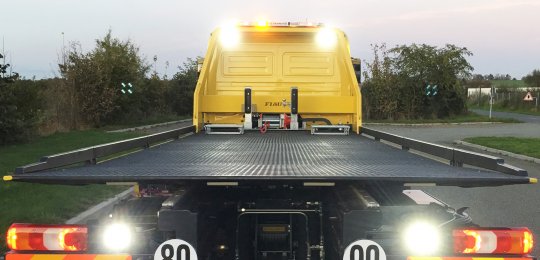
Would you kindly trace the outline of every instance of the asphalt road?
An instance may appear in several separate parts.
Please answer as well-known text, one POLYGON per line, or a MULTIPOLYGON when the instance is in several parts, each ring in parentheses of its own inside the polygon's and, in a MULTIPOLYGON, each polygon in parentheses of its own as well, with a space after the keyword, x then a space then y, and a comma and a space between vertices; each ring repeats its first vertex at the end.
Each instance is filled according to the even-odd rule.
POLYGON ((481 124, 459 125, 449 125, 427 126, 417 125, 419 126, 395 126, 367 125, 367 127, 393 133, 404 136, 425 141, 448 145, 452 145, 454 140, 460 140, 467 137, 484 136, 502 136, 525 137, 533 137, 540 138, 540 125, 532 123, 523 123, 511 124, 497 123, 495 124, 481 124))
MULTIPOLYGON (((427 192, 456 208, 465 207, 471 207, 467 212, 471 215, 475 223, 488 227, 528 227, 535 233, 537 242, 540 238, 540 187, 536 185, 514 185, 508 186, 481 188, 439 187, 421 188, 427 192)), ((466 137, 479 136, 505 136, 540 137, 540 125, 532 123, 522 123, 520 124, 461 125, 423 126, 408 127, 404 126, 372 126, 371 128, 421 140, 450 146, 454 146, 452 142, 466 137)), ((527 170, 531 177, 540 178, 540 165, 503 156, 495 155, 504 159, 508 163, 527 170)), ((540 255, 540 243, 536 242, 534 255, 540 255)), ((469 150, 469 148, 459 147, 469 150)))
MULTIPOLYGON (((540 116, 527 115, 523 114, 507 112, 502 112, 492 111, 492 115, 493 117, 506 118, 511 118, 524 122, 529 123, 540 124, 540 116)), ((471 111, 481 115, 489 116, 489 110, 471 109, 469 110, 471 111)))

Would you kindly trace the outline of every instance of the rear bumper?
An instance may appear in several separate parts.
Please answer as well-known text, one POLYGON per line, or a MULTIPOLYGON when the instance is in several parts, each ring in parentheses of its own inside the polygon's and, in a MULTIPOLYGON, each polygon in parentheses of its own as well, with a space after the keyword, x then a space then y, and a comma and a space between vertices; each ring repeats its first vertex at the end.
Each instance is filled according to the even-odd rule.
POLYGON ((103 254, 25 254, 13 253, 9 253, 5 255, 5 260, 130 260, 132 259, 131 255, 121 255, 115 254, 117 255, 103 254))
POLYGON ((532 257, 492 257, 486 256, 484 257, 407 257, 407 260, 536 260, 536 258, 532 257))
MULTIPOLYGON (((5 255, 5 260, 132 260, 132 255, 117 255, 105 254, 27 254, 9 253, 5 255)), ((406 260, 536 260, 536 257, 407 257, 406 260)), ((390 257, 390 259, 394 259, 396 257, 390 257)))

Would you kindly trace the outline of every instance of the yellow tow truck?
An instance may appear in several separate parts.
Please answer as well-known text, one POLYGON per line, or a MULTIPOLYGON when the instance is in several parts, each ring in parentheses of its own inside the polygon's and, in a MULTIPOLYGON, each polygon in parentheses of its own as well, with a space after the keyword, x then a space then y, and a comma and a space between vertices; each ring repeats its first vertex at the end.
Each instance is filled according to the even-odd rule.
POLYGON ((379 131, 361 125, 360 60, 351 58, 347 36, 340 30, 319 24, 284 22, 235 23, 212 32, 194 95, 193 125, 152 135, 44 157, 38 162, 16 168, 14 174, 3 179, 9 181, 80 185, 96 183, 134 183, 135 195, 118 203, 105 219, 97 219, 73 225, 14 223, 7 232, 9 251, 5 260, 52 259, 142 259, 177 260, 215 259, 238 260, 381 260, 389 259, 432 260, 536 259, 530 254, 534 247, 533 236, 529 228, 481 227, 475 224, 464 208, 457 209, 414 187, 439 185, 470 187, 536 183, 525 170, 506 164, 499 158, 429 143, 379 131), (111 156, 119 153, 125 155, 111 160, 111 156), (138 147, 139 152, 125 154, 138 147))

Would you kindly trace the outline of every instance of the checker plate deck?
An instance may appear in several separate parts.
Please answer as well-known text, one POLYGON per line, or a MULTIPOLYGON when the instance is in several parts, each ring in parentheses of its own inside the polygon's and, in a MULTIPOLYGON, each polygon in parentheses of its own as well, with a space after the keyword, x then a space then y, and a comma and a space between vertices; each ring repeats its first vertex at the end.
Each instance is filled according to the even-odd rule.
POLYGON ((82 166, 16 175, 17 180, 33 182, 70 183, 138 182, 223 181, 340 181, 344 180, 369 181, 388 181, 414 183, 435 183, 441 185, 487 186, 529 182, 528 177, 514 176, 493 171, 451 166, 381 143, 360 135, 336 136, 325 136, 311 135, 306 132, 289 132, 277 131, 264 134, 257 132, 248 132, 243 135, 214 135, 196 134, 118 158, 93 165, 82 166))

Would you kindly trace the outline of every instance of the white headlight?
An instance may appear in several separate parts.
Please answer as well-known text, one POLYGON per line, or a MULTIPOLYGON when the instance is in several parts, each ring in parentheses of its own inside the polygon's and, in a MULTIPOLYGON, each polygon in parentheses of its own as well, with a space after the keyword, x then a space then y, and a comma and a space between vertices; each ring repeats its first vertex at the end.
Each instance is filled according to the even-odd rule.
POLYGON ((335 31, 330 28, 323 28, 317 33, 316 37, 316 41, 319 46, 323 48, 331 48, 335 46, 337 42, 337 36, 335 31))
POLYGON ((104 246, 112 250, 116 251, 120 251, 125 249, 129 247, 131 243, 132 239, 132 235, 130 227, 126 224, 120 223, 113 223, 105 227, 103 234, 103 240, 104 246))
POLYGON ((418 255, 427 255, 432 254, 438 250, 440 245, 440 235, 438 227, 434 225, 427 222, 415 222, 405 228, 403 235, 403 240, 405 244, 407 249, 412 253, 418 255))
POLYGON ((222 27, 220 32, 219 39, 223 47, 228 48, 233 47, 239 44, 241 35, 237 27, 233 25, 228 25, 223 27, 222 27))

